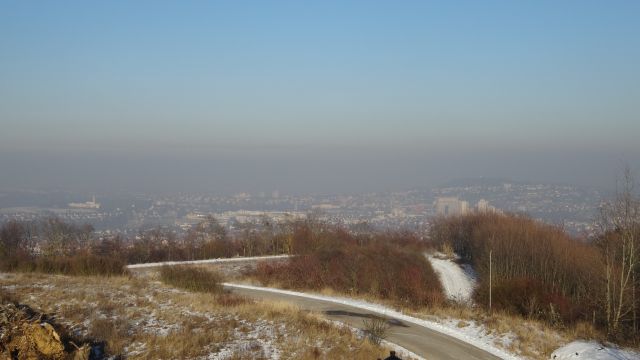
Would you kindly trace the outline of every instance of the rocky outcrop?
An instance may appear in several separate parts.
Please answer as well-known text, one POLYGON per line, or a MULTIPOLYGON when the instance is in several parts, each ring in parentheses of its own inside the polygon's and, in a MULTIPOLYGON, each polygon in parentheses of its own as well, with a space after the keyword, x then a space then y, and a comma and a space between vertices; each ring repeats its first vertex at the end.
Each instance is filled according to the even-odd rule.
POLYGON ((46 360, 61 360, 65 359, 86 360, 90 359, 91 349, 89 343, 79 347, 71 341, 63 339, 53 325, 47 320, 43 320, 43 315, 37 313, 25 306, 20 306, 13 303, 5 303, 0 306, 0 360, 18 359, 33 360, 41 359, 46 360))

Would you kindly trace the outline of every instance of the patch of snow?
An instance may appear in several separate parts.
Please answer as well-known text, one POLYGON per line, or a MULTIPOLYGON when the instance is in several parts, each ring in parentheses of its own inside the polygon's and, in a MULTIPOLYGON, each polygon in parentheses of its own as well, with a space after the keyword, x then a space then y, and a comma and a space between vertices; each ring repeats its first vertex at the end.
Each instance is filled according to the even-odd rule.
POLYGON ((129 357, 134 357, 138 355, 143 355, 146 350, 147 350, 147 346, 146 343, 145 343, 137 341, 124 347, 124 353, 129 357))
POLYGON ((467 303, 471 303, 471 299, 473 291, 476 285, 476 281, 477 277, 471 266, 465 264, 461 266, 452 260, 448 259, 432 254, 426 254, 427 259, 429 260, 434 270, 439 276, 442 285, 446 295, 450 299, 458 302, 467 303))
POLYGON ((498 336, 494 333, 490 333, 484 325, 473 320, 463 320, 452 318, 444 318, 446 319, 439 318, 437 321, 449 328, 454 329, 459 332, 462 333, 471 338, 480 337, 501 348, 509 348, 513 342, 517 339, 517 335, 512 332, 503 333, 498 336))
POLYGON ((406 359, 419 360, 426 360, 426 358, 420 356, 407 349, 396 344, 388 341, 386 340, 381 340, 381 345, 394 349, 397 355, 401 357, 406 359))
POLYGON ((144 332, 158 336, 165 336, 169 335, 172 331, 179 331, 181 327, 179 324, 170 324, 157 318, 154 310, 153 312, 142 320, 139 324, 144 330, 144 332))
POLYGON ((272 256, 245 257, 225 258, 221 258, 201 260, 185 261, 171 261, 150 263, 146 263, 127 265, 128 269, 144 268, 159 267, 167 265, 169 266, 180 265, 202 264, 221 263, 249 261, 271 260, 288 258, 290 255, 276 255, 272 256))
POLYGON ((227 344, 220 350, 205 357, 208 360, 222 360, 231 358, 236 352, 245 353, 251 353, 256 358, 266 358, 276 360, 281 359, 281 352, 276 346, 278 335, 286 330, 282 324, 279 326, 270 321, 263 320, 259 320, 255 322, 249 322, 245 320, 239 320, 240 326, 236 327, 235 332, 236 339, 227 344), (250 330, 248 331, 242 331, 243 326, 250 330))
POLYGON ((403 313, 382 305, 359 300, 305 293, 287 290, 246 285, 229 283, 222 284, 227 287, 270 292, 341 304, 373 312, 400 320, 412 323, 447 335, 467 343, 503 359, 520 359, 515 355, 511 354, 495 346, 495 341, 502 338, 493 334, 489 334, 483 326, 471 326, 466 329, 461 329, 457 327, 458 322, 439 322, 422 319, 407 315, 403 313))
POLYGON ((594 341, 574 341, 556 350, 551 354, 550 359, 561 360, 578 359, 601 360, 636 360, 640 359, 640 353, 630 350, 625 350, 611 346, 606 346, 594 341))

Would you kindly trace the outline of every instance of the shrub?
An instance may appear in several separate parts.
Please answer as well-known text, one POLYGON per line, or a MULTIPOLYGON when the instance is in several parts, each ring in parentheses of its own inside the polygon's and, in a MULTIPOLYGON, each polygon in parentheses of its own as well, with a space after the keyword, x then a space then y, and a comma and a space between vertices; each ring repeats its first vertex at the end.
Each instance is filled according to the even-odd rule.
POLYGON ((164 266, 161 268, 160 275, 161 281, 168 285, 179 288, 195 292, 218 293, 222 292, 221 279, 219 274, 198 267, 180 266, 164 266))
POLYGON ((317 241, 315 250, 293 257, 287 262, 276 264, 260 263, 253 274, 263 284, 275 283, 288 288, 318 290, 329 288, 344 293, 375 296, 379 298, 393 300, 409 306, 420 306, 437 304, 443 301, 442 289, 438 278, 430 264, 420 252, 411 251, 377 242, 364 245, 353 244, 348 241, 340 242, 329 239, 330 246, 317 241))
POLYGON ((363 320, 363 327, 366 334, 368 338, 373 344, 378 345, 387 337, 390 326, 388 323, 387 319, 381 317, 373 316, 363 320))
POLYGON ((598 295, 602 261, 595 246, 577 241, 559 228, 539 222, 524 216, 493 214, 471 214, 463 216, 438 219, 431 228, 430 237, 437 247, 448 243, 463 260, 472 264, 479 275, 480 281, 475 293, 475 300, 482 305, 487 305, 489 294, 489 252, 492 251, 493 307, 521 315, 543 319, 553 323, 572 322, 580 318, 590 318, 598 295))

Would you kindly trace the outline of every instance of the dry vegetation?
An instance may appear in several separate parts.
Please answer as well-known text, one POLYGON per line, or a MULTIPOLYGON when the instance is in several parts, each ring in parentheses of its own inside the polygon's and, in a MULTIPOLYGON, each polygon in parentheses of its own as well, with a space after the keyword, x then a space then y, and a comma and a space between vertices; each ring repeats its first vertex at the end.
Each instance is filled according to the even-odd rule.
MULTIPOLYGON (((470 308, 443 301, 439 283, 430 265, 421 254, 421 244, 409 234, 395 235, 385 234, 364 238, 333 228, 311 224, 299 224, 294 230, 292 238, 293 249, 301 255, 279 264, 262 264, 247 277, 264 285, 353 297, 384 304, 438 322, 449 322, 460 328, 471 326, 483 327, 488 333, 496 336, 496 345, 528 358, 539 359, 547 358, 553 350, 576 338, 606 340, 607 336, 598 320, 593 317, 594 309, 598 309, 600 292, 597 287, 602 264, 600 255, 596 246, 577 241, 556 227, 543 224, 526 217, 494 214, 474 214, 457 218, 439 219, 431 230, 431 246, 446 250, 450 257, 459 254, 479 272, 480 283, 475 295, 477 307, 470 308), (488 250, 493 252, 493 307, 490 313, 486 307, 488 296, 488 250)), ((632 335, 622 342, 633 345, 635 340, 632 335)))
POLYGON ((0 226, 0 271, 12 271, 54 273, 73 275, 122 275, 126 264, 121 255, 114 253, 101 253, 94 248, 93 229, 90 225, 78 226, 66 223, 56 218, 52 218, 37 222, 26 222, 10 221, 0 226))
POLYGON ((4 223, 0 227, 0 271, 11 271, 53 273, 69 275, 123 275, 123 268, 126 264, 163 261, 193 260, 226 257, 282 254, 291 253, 290 235, 292 224, 273 225, 267 218, 262 224, 248 224, 238 233, 231 236, 212 216, 195 226, 183 236, 177 236, 171 231, 159 228, 141 232, 139 236, 127 238, 119 234, 111 236, 97 237, 90 225, 80 226, 64 222, 57 218, 51 218, 29 222, 11 221, 4 223))
POLYGON ((304 312, 285 304, 258 303, 227 294, 191 293, 166 286, 156 281, 124 277, 74 277, 34 274, 0 274, 0 291, 11 296, 19 302, 46 313, 57 323, 67 328, 73 337, 90 341, 105 341, 107 354, 123 355, 131 359, 166 359, 187 358, 234 359, 330 359, 334 358, 375 359, 388 351, 356 335, 349 329, 337 327, 316 315, 304 312))
POLYGON ((128 279, 122 267, 125 263, 287 253, 295 256, 276 264, 262 263, 246 275, 264 285, 362 298, 418 314, 432 314, 434 320, 455 322, 456 327, 482 326, 497 334, 509 334, 501 346, 528 357, 540 358, 571 338, 609 339, 627 345, 639 346, 640 240, 640 203, 629 188, 603 211, 602 231, 591 242, 577 240, 560 229, 522 216, 479 213, 436 220, 431 228, 428 245, 413 233, 355 232, 311 219, 274 225, 266 218, 262 224, 248 226, 231 236, 211 217, 180 237, 158 228, 131 240, 119 236, 96 238, 90 226, 75 226, 53 219, 33 223, 7 222, 0 227, 0 270, 83 275, 76 279, 30 275, 6 275, 4 290, 11 290, 35 308, 60 317, 83 339, 107 340, 109 353, 141 358, 193 357, 225 351, 237 358, 280 355, 315 358, 355 351, 369 356, 379 350, 312 317, 287 308, 256 304, 222 293, 216 277, 203 268, 162 268, 160 277, 165 284, 200 293, 192 294, 147 280, 128 279), (450 258, 457 257, 473 266, 480 278, 474 297, 477 307, 470 309, 445 302, 439 280, 428 261, 421 255, 427 245, 440 249, 450 258), (61 279, 76 284, 78 288, 64 287, 61 279), (489 252, 493 260, 489 287, 489 252), (83 277, 98 274, 113 276, 108 278, 83 277), (109 292, 91 283, 107 284, 109 292), (492 295, 492 308, 488 308, 489 291, 492 295), (276 350, 268 350, 265 344, 272 344, 276 350))
POLYGON ((190 266, 163 266, 160 270, 160 278, 163 283, 174 287, 196 292, 217 293, 221 293, 223 289, 221 285, 221 276, 215 272, 206 270, 205 268, 190 266))
MULTIPOLYGON (((606 272, 597 239, 595 243, 585 243, 571 237, 557 227, 544 224, 523 216, 492 214, 474 214, 465 216, 439 219, 432 228, 431 237, 435 246, 450 246, 466 261, 472 264, 479 276, 479 285, 474 295, 477 304, 488 311, 489 285, 489 252, 492 252, 492 310, 515 317, 514 323, 537 320, 556 330, 587 335, 591 338, 607 338, 631 345, 638 345, 634 303, 625 301, 626 316, 620 326, 624 331, 610 332, 605 311, 606 272)), ((628 295, 630 301, 634 285, 630 285, 628 295)), ((615 234, 606 234, 606 238, 615 237, 615 234)))
POLYGON ((277 264, 261 263, 253 273, 247 274, 263 284, 291 289, 320 291, 327 288, 340 293, 352 296, 367 296, 384 300, 390 300, 399 306, 411 306, 415 307, 441 304, 444 300, 442 289, 438 278, 430 264, 422 254, 423 244, 411 234, 391 234, 381 233, 373 237, 357 236, 339 228, 311 222, 296 223, 292 237, 292 245, 298 256, 292 257, 289 261, 277 264))
POLYGON ((495 338, 494 345, 527 359, 548 359, 552 352, 563 345, 576 339, 586 339, 605 340, 604 334, 595 328, 588 322, 579 322, 572 326, 559 329, 542 320, 536 319, 526 319, 519 315, 500 310, 489 313, 479 307, 469 307, 463 304, 452 303, 447 306, 441 306, 416 309, 407 309, 407 313, 413 316, 440 323, 463 330, 469 327, 479 328, 484 333, 495 338))

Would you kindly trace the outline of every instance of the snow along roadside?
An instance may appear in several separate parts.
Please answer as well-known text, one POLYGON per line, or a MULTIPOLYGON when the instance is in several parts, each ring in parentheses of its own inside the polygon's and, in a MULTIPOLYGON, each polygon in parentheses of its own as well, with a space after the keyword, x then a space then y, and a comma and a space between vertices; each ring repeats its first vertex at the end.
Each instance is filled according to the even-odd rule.
POLYGON ((387 340, 382 339, 381 341, 381 345, 391 348, 393 348, 397 355, 401 356, 405 358, 409 358, 415 360, 428 360, 425 358, 420 356, 401 346, 391 342, 387 340))
POLYGON ((223 283, 224 287, 270 292, 335 303, 349 306, 374 312, 418 325, 447 335, 467 343, 498 357, 508 360, 515 360, 520 358, 503 350, 496 347, 490 343, 485 342, 478 338, 439 323, 410 316, 405 314, 381 305, 359 300, 344 298, 319 295, 279 289, 239 284, 227 283, 223 283))
POLYGON ((562 360, 582 359, 589 360, 636 360, 640 359, 640 353, 632 350, 627 350, 612 346, 605 346, 595 341, 578 340, 567 344, 551 353, 551 359, 562 360))
POLYGON ((290 255, 274 255, 272 256, 244 257, 226 258, 221 258, 201 260, 185 261, 171 261, 150 263, 146 263, 127 265, 126 268, 131 269, 142 268, 159 267, 167 265, 170 266, 180 265, 203 264, 220 263, 235 262, 250 261, 271 260, 282 259, 290 257, 290 255))

